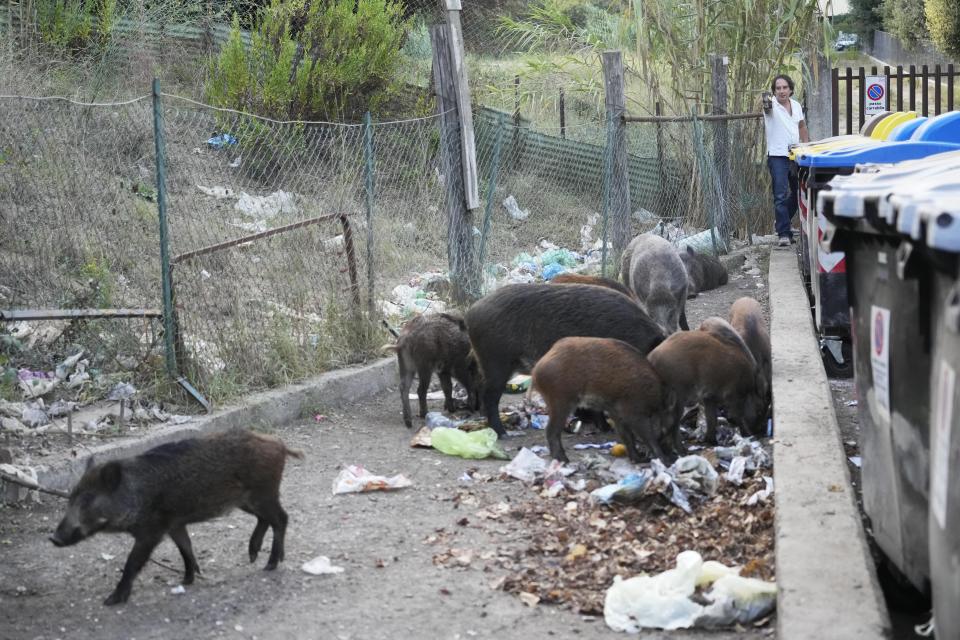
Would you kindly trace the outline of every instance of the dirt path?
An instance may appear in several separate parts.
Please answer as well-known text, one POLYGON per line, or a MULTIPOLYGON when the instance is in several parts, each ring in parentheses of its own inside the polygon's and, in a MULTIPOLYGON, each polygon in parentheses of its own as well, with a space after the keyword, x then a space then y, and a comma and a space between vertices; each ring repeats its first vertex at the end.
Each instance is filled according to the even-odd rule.
MULTIPOLYGON (((153 556, 177 572, 149 563, 136 581, 130 603, 109 609, 100 603, 113 587, 131 544, 129 536, 100 535, 71 548, 55 549, 47 540, 61 514, 62 504, 46 496, 43 503, 0 510, 0 639, 225 637, 240 638, 403 638, 464 638, 623 637, 607 628, 601 617, 583 616, 556 605, 526 606, 518 597, 494 588, 506 573, 496 558, 530 544, 524 524, 508 515, 483 519, 476 512, 503 502, 514 506, 537 496, 518 481, 498 480, 462 485, 458 479, 469 469, 496 478, 501 460, 468 461, 409 446, 410 434, 402 425, 395 390, 342 409, 318 407, 326 421, 307 420, 275 431, 291 446, 306 451, 306 461, 289 461, 281 496, 290 516, 286 560, 278 572, 261 571, 265 558, 250 566, 245 551, 254 520, 241 512, 191 527, 191 534, 204 577, 178 595, 170 591, 179 584, 181 561, 175 547, 166 540, 153 556), (405 473, 414 486, 392 493, 331 495, 331 485, 340 467, 358 463, 378 474, 405 473), (302 563, 323 554, 345 570, 339 575, 311 576, 299 570, 302 563), (451 549, 466 561, 451 562, 451 549)), ((765 263, 761 260, 762 274, 755 276, 737 268, 729 284, 692 301, 687 311, 692 325, 708 315, 726 315, 727 306, 740 295, 756 295, 766 307, 765 263)), ((773 625, 745 631, 648 633, 642 637, 770 637, 773 625)), ((544 444, 542 432, 531 431, 503 442, 511 456, 522 446, 544 444)), ((566 436, 568 442, 589 441, 591 436, 566 436)), ((587 454, 567 448, 574 461, 587 454)))

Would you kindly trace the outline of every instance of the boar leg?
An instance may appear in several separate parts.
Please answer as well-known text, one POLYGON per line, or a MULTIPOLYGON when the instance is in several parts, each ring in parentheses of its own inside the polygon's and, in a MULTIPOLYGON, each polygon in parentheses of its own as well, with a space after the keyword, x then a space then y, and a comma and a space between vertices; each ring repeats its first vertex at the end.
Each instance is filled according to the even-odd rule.
POLYGON ((164 532, 152 533, 136 537, 134 545, 127 559, 119 582, 112 593, 104 600, 104 604, 108 606, 126 602, 130 595, 133 581, 148 559, 152 552, 162 539, 164 532))
POLYGON ((703 404, 707 428, 706 431, 705 440, 708 444, 715 445, 717 444, 718 405, 716 401, 712 399, 704 398, 702 404, 703 404))
POLYGON ((195 574, 200 572, 199 566, 192 549, 192 545, 187 531, 185 526, 180 526, 169 531, 169 535, 176 545, 182 556, 185 567, 185 573, 183 581, 183 585, 189 585, 194 582, 195 574))
POLYGON ((427 394, 433 371, 431 367, 420 367, 417 372, 418 378, 418 385, 419 415, 423 419, 427 413, 427 394))
POLYGON ((685 312, 685 308, 681 310, 679 318, 679 325, 682 330, 689 330, 689 327, 685 312))
POLYGON ((412 382, 414 371, 409 368, 403 355, 402 351, 398 351, 398 365, 400 381, 399 390, 400 388, 401 401, 404 425, 408 428, 412 428, 412 422, 409 398, 409 393, 412 382))
POLYGON ((546 429, 546 436, 550 454, 552 458, 564 463, 569 462, 562 445, 561 439, 561 435, 569 414, 574 405, 566 402, 559 402, 549 403, 549 401, 547 406, 549 417, 548 423, 546 429))
POLYGON ((272 529, 273 535, 271 550, 265 570, 274 570, 284 558, 284 544, 285 532, 288 521, 288 516, 281 506, 278 498, 274 497, 273 499, 260 505, 256 515, 268 522, 272 529))
POLYGON ((451 375, 450 371, 446 370, 438 371, 438 376, 444 396, 444 409, 448 412, 452 413, 455 409, 453 398, 453 391, 451 375))
POLYGON ((248 547, 249 557, 251 563, 255 562, 262 547, 263 539, 269 524, 267 520, 257 515, 257 524, 251 536, 248 547))
MULTIPOLYGON (((505 370, 490 363, 481 363, 481 370, 485 376, 483 390, 482 403, 489 427, 494 429, 500 438, 506 435, 506 431, 500 419, 499 412, 499 403, 511 372, 509 368, 505 370)), ((565 420, 567 414, 557 419, 565 420)))

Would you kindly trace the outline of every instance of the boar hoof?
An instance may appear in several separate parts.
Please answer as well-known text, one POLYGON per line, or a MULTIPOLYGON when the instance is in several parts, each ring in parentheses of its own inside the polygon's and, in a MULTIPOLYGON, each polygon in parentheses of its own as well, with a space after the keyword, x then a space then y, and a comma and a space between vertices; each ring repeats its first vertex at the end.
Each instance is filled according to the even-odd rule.
POLYGON ((258 551, 251 550, 249 553, 250 562, 252 563, 255 562, 258 556, 258 551))
POLYGON ((108 596, 102 603, 107 606, 111 606, 124 603, 129 599, 129 592, 121 592, 120 590, 116 590, 108 596))
POLYGON ((272 560, 268 562, 264 568, 264 570, 268 571, 272 571, 276 569, 278 565, 277 561, 272 560))

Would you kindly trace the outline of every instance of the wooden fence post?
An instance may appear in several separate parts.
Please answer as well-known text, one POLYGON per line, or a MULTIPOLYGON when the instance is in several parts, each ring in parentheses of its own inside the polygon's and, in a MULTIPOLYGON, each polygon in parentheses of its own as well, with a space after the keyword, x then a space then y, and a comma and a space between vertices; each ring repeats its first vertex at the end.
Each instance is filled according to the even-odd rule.
MULTIPOLYGON (((716 217, 715 222, 722 239, 723 248, 729 247, 731 226, 728 203, 730 196, 730 182, 732 157, 730 151, 728 123, 724 120, 717 120, 714 124, 714 162, 718 184, 717 202, 715 203, 716 217)), ((726 55, 718 54, 711 54, 712 76, 712 113, 716 115, 726 115, 728 99, 727 84, 727 69, 728 59, 726 55)))
POLYGON ((460 0, 443 0, 447 11, 447 24, 449 31, 449 52, 453 76, 460 131, 462 166, 466 204, 467 208, 473 210, 480 206, 479 197, 478 174, 471 101, 465 60, 463 38, 460 14, 461 8, 460 0))
POLYGON ((480 278, 473 241, 473 209, 468 206, 464 183, 465 175, 462 150, 462 130, 457 94, 458 82, 451 44, 451 29, 447 23, 430 27, 430 33, 433 52, 433 66, 438 112, 441 117, 441 150, 447 198, 448 226, 447 242, 448 262, 454 299, 458 302, 465 303, 478 297, 480 278))
POLYGON ((629 221, 631 206, 628 159, 626 137, 626 124, 623 118, 625 114, 625 98, 622 54, 618 51, 607 51, 602 54, 605 94, 605 103, 608 120, 612 119, 614 124, 608 143, 612 148, 612 154, 610 204, 614 258, 613 264, 618 264, 619 256, 628 244, 630 230, 629 221))

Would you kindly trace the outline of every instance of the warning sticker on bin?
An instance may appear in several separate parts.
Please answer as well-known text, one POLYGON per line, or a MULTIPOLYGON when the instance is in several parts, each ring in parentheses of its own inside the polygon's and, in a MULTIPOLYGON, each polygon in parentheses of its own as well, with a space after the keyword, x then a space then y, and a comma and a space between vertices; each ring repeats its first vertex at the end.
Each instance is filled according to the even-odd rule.
POLYGON ((946 529, 948 493, 949 481, 951 442, 951 431, 953 422, 953 401, 956 376, 956 372, 942 357, 939 362, 938 372, 935 378, 935 393, 933 403, 933 417, 931 433, 931 442, 930 509, 941 529, 946 529))
POLYGON ((872 306, 870 315, 871 321, 871 362, 874 396, 877 408, 888 424, 890 420, 889 371, 890 310, 877 306, 872 306))

